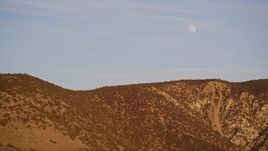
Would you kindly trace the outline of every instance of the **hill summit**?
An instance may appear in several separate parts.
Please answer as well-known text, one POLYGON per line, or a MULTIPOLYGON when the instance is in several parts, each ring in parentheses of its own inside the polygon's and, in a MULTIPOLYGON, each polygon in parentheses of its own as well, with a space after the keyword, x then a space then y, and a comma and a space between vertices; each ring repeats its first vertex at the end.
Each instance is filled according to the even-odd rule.
POLYGON ((215 151, 226 150, 243 150, 248 151, 253 150, 268 151, 268 80, 256 80, 238 83, 234 83, 216 79, 206 80, 186 80, 156 83, 141 84, 107 87, 85 91, 77 91, 65 89, 27 74, 0 74, 0 150, 34 151, 78 151, 101 150, 116 150, 120 151, 127 150, 155 151, 159 150, 194 151, 211 150, 215 151))

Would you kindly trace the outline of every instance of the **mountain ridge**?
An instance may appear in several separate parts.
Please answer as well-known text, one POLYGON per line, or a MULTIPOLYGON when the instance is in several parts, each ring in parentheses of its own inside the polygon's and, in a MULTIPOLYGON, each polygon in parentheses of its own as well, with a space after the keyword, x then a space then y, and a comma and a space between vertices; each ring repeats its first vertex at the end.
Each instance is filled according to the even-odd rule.
POLYGON ((26 131, 30 133, 26 135, 5 134, 5 138, 0 137, 1 148, 16 148, 21 150, 57 150, 64 146, 78 146, 74 150, 189 150, 249 150, 254 149, 267 150, 267 141, 268 109, 268 79, 262 79, 235 83, 217 79, 201 80, 186 80, 114 86, 108 86, 91 90, 74 90, 66 89, 43 80, 26 74, 0 74, 0 94, 1 106, 0 123, 2 123, 1 132, 9 130, 26 131), (20 139, 26 136, 35 138, 41 135, 39 131, 45 127, 41 134, 58 134, 47 138, 40 139, 47 144, 20 143, 20 139), (49 145, 49 149, 44 147, 49 145))
POLYGON ((117 87, 124 86, 137 85, 141 85, 158 84, 165 83, 184 82, 199 82, 217 81, 225 83, 238 84, 246 84, 254 82, 268 82, 268 78, 263 78, 255 79, 240 81, 232 81, 226 80, 219 78, 198 78, 189 79, 171 80, 162 81, 150 82, 132 83, 124 84, 106 85, 90 89, 84 88, 86 89, 74 89, 67 87, 61 86, 60 84, 56 84, 49 81, 27 73, 0 73, 1 76, 22 76, 30 78, 34 78, 42 81, 53 85, 67 90, 74 91, 91 91, 107 87, 117 87))

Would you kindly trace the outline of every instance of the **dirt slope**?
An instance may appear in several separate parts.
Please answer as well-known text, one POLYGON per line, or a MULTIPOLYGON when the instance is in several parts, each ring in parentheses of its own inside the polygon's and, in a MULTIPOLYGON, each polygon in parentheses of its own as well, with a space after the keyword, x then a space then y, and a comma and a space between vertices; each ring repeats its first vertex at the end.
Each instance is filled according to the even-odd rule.
POLYGON ((178 151, 193 150, 268 150, 268 138, 267 134, 268 124, 268 80, 258 80, 239 83, 231 83, 220 80, 188 80, 146 84, 142 84, 108 87, 87 91, 75 91, 64 89, 53 84, 25 74, 0 74, 0 150, 32 150, 41 151, 110 150, 174 150, 178 151))

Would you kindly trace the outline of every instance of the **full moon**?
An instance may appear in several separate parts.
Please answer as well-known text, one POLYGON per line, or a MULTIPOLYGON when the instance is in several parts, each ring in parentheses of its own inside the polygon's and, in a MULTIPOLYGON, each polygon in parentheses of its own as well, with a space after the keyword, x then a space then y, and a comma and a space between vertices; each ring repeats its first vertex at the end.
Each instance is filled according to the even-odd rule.
POLYGON ((194 25, 189 25, 187 29, 188 29, 189 32, 194 33, 197 31, 197 27, 194 25))

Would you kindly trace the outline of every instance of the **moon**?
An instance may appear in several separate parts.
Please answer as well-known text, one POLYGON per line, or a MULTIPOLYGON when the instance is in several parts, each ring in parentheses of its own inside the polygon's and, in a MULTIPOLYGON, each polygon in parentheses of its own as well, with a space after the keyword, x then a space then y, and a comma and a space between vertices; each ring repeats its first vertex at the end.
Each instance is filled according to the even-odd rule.
POLYGON ((187 29, 189 32, 194 33, 198 30, 197 29, 196 25, 192 25, 194 24, 190 25, 189 25, 187 29))

